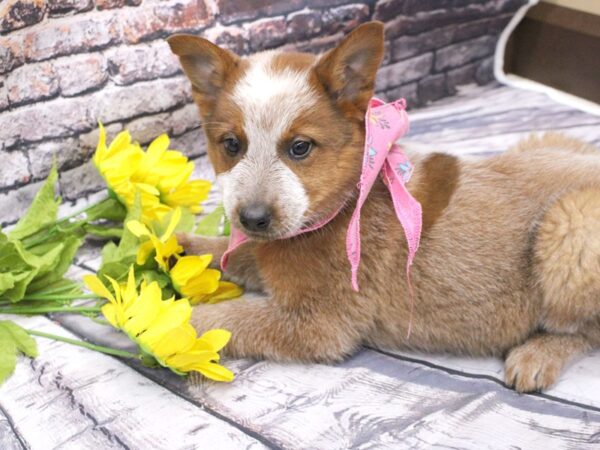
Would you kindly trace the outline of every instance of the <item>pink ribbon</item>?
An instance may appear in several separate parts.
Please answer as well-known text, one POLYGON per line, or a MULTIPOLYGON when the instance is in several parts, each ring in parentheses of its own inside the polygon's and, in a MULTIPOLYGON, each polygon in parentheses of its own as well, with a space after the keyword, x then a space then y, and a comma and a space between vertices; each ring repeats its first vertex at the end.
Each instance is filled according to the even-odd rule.
MULTIPOLYGON (((360 214, 362 208, 378 174, 380 174, 391 195, 396 215, 403 228, 408 245, 406 273, 411 301, 411 323, 414 298, 410 276, 410 269, 419 245, 422 225, 422 212, 421 205, 408 191, 405 185, 412 175, 413 167, 397 141, 408 131, 409 124, 405 100, 401 99, 387 104, 376 98, 371 98, 365 117, 366 135, 362 171, 359 183, 359 194, 356 207, 349 224, 346 241, 347 256, 351 266, 351 281, 353 289, 358 291, 358 271, 361 256, 360 241, 360 214)), ((229 255, 242 244, 248 241, 248 237, 232 226, 229 245, 221 260, 221 266, 225 271, 229 255)), ((340 207, 333 214, 311 226, 302 229, 290 235, 286 235, 282 239, 288 238, 319 229, 331 221, 340 212, 340 207)))

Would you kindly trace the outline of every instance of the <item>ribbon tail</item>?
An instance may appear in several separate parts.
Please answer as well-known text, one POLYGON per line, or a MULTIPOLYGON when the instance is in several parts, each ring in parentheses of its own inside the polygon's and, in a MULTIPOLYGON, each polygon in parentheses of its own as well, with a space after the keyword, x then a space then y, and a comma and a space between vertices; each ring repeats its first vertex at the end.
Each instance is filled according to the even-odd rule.
POLYGON ((349 224, 346 239, 346 247, 347 255, 351 268, 351 282, 353 290, 359 292, 358 277, 358 271, 360 263, 360 207, 358 207, 354 212, 349 224))
POLYGON ((230 254, 243 244, 248 241, 248 238, 240 231, 235 227, 231 226, 230 231, 230 237, 227 249, 222 256, 220 262, 221 268, 224 272, 227 267, 230 254))

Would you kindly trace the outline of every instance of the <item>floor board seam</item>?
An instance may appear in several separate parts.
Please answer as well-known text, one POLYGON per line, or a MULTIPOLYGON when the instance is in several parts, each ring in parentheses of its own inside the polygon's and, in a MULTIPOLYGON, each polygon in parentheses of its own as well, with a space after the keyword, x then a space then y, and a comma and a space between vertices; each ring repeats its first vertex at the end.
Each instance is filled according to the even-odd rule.
POLYGON ((0 413, 6 418, 9 425, 15 436, 22 448, 28 450, 31 448, 26 441, 21 435, 16 428, 13 420, 9 413, 6 410, 0 403, 0 413))
MULTIPOLYGON (((278 450, 282 448, 269 440, 269 439, 257 432, 248 428, 232 419, 218 412, 199 401, 178 391, 167 385, 161 383, 155 378, 140 370, 134 364, 130 364, 127 360, 110 356, 118 360, 123 364, 165 389, 182 399, 205 411, 212 416, 227 423, 241 432, 266 446, 271 449, 278 450)), ((82 335, 64 323, 59 322, 60 326, 67 330, 79 338, 85 340, 89 339, 84 335, 82 335)))
MULTIPOLYGON (((392 358, 421 365, 448 373, 448 374, 461 376, 466 378, 475 379, 481 379, 491 381, 507 389, 512 389, 505 383, 501 380, 492 376, 483 374, 476 374, 454 369, 417 358, 413 358, 395 354, 387 351, 368 346, 363 347, 392 358)), ((525 394, 521 394, 545 399, 566 405, 573 406, 596 412, 600 412, 600 407, 593 406, 543 393, 529 393, 525 394)))

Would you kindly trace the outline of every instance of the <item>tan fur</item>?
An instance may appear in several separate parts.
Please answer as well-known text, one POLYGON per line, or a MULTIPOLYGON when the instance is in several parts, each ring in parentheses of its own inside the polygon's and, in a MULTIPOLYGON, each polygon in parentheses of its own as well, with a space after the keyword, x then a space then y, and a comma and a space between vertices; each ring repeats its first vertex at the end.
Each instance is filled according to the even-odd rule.
MULTIPOLYGON (((218 326, 234 333, 227 352, 235 356, 267 358, 283 361, 337 361, 354 352, 361 343, 383 348, 400 348, 471 355, 507 356, 506 381, 520 391, 543 390, 555 382, 563 366, 573 357, 600 345, 600 155, 579 141, 555 134, 527 139, 505 154, 485 159, 460 160, 444 154, 409 154, 416 167, 408 188, 423 205, 425 228, 412 272, 415 295, 412 335, 407 338, 411 310, 404 271, 406 252, 403 231, 396 218, 389 194, 381 181, 377 181, 363 209, 361 226, 362 258, 359 273, 360 293, 351 290, 349 265, 345 253, 346 231, 354 205, 351 201, 332 222, 317 231, 289 239, 259 242, 242 247, 233 254, 229 271, 254 286, 264 286, 265 298, 257 301, 242 299, 196 308, 192 320, 199 332, 218 326)), ((319 215, 345 196, 357 194, 354 188, 340 193, 340 186, 356 184, 359 160, 350 150, 362 153, 362 123, 354 123, 355 106, 349 106, 347 97, 336 109, 336 114, 346 117, 352 139, 337 156, 340 161, 332 166, 325 155, 314 154, 313 169, 319 172, 320 201, 310 205, 319 215), (326 183, 328 173, 340 183, 326 183), (319 166, 319 156, 328 164, 319 166)), ((219 256, 224 250, 227 241, 191 238, 183 244, 192 253, 212 252, 219 256)), ((323 78, 339 88, 333 72, 323 78)))

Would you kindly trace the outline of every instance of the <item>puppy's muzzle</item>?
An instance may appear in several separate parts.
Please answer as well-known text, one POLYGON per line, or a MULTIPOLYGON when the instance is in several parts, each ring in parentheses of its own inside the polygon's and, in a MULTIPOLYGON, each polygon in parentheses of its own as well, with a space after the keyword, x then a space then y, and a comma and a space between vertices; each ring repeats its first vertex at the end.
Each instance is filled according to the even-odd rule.
POLYGON ((271 208, 262 203, 255 203, 241 208, 239 214, 239 219, 242 226, 248 231, 256 233, 264 233, 269 230, 272 220, 272 216, 273 216, 271 208))

